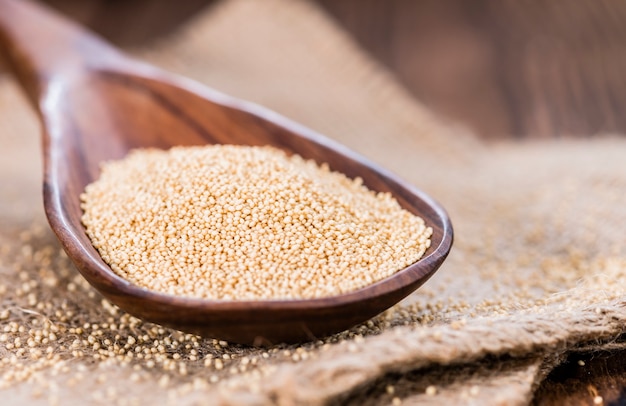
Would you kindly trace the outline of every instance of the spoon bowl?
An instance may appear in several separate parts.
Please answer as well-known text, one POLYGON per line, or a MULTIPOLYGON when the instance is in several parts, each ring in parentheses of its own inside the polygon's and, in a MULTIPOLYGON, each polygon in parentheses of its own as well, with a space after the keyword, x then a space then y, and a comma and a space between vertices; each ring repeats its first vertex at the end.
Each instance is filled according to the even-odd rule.
POLYGON ((11 66, 40 116, 43 126, 44 175, 44 207, 50 224, 68 255, 88 282, 110 301, 136 317, 184 331, 244 344, 260 345, 311 340, 347 329, 376 315, 404 298, 430 278, 448 255, 453 237, 450 221, 444 209, 424 193, 337 143, 262 107, 234 98, 128 57, 101 39, 51 11, 24 0, 0 0, 0 39, 11 66), (132 148, 164 148, 207 144, 270 145, 328 165, 352 178, 359 176, 370 189, 381 192, 390 192, 405 209, 423 218, 433 230, 430 247, 422 259, 381 281, 350 293, 319 299, 295 300, 219 301, 172 296, 140 288, 115 274, 94 249, 81 222, 80 196, 86 185, 98 179, 100 165, 103 161, 123 158, 132 148))

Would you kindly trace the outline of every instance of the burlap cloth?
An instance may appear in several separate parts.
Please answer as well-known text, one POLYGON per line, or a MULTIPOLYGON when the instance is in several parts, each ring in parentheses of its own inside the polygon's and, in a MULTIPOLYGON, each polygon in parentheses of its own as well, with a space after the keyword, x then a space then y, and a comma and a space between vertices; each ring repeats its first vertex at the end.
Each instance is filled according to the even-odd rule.
POLYGON ((449 210, 456 232, 455 245, 447 262, 427 284, 394 308, 366 324, 322 341, 267 349, 244 348, 209 339, 198 340, 130 318, 103 301, 67 262, 42 213, 39 127, 36 118, 8 74, 0 76, 0 344, 1 403, 85 404, 89 403, 256 404, 392 403, 421 404, 526 404, 548 371, 573 349, 619 345, 620 335, 626 331, 625 287, 626 283, 626 138, 603 136, 579 141, 509 142, 489 146, 426 110, 373 61, 317 7, 304 1, 272 0, 226 0, 204 11, 173 35, 136 52, 142 58, 237 96, 263 104, 343 143, 396 172, 436 198, 449 210), (166 345, 164 358, 124 357, 128 352, 147 354, 167 337, 183 342, 182 346, 166 345))

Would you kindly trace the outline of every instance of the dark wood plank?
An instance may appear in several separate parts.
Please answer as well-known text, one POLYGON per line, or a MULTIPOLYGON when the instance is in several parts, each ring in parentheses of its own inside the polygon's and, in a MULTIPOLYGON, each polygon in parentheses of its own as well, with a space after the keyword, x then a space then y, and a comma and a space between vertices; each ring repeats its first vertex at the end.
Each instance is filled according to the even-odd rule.
POLYGON ((626 80, 623 74, 626 69, 626 3, 614 0, 557 2, 545 0, 508 1, 490 0, 463 1, 459 0, 388 0, 317 0, 371 53, 394 71, 402 82, 422 101, 435 110, 470 126, 482 136, 490 139, 509 136, 542 137, 587 136, 605 132, 626 132, 626 80))
POLYGON ((166 34, 183 24, 203 9, 210 6, 215 1, 207 0, 188 0, 173 2, 168 0, 44 0, 50 5, 70 17, 74 20, 86 25, 115 44, 127 46, 133 46, 166 34))
POLYGON ((536 391, 535 398, 532 403, 537 406, 568 405, 574 406, 583 405, 626 405, 626 352, 621 344, 616 343, 610 346, 615 348, 596 351, 577 351, 571 354, 565 362, 553 370, 536 391))

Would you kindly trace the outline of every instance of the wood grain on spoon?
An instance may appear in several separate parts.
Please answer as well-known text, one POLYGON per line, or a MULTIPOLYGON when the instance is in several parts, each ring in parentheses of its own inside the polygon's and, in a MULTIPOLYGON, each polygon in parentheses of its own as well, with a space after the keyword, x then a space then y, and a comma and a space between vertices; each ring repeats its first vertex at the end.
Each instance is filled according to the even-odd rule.
POLYGON ((131 59, 83 29, 48 10, 27 1, 0 0, 0 34, 2 43, 12 67, 41 118, 43 125, 44 163, 44 203, 49 222, 68 254, 85 278, 110 301, 137 317, 186 331, 241 343, 254 344, 308 340, 343 330, 368 319, 393 305, 424 283, 443 262, 452 244, 452 228, 445 211, 428 196, 334 142, 261 107, 236 99, 131 59), (432 244, 423 259, 382 281, 349 294, 314 300, 212 301, 169 296, 141 289, 114 274, 101 259, 85 234, 80 218, 79 196, 86 185, 97 178, 101 161, 122 158, 130 149, 142 147, 168 148, 175 145, 199 145, 217 143, 252 145, 271 145, 319 162, 327 162, 331 168, 352 177, 361 176, 369 189, 392 193, 404 208, 422 217, 433 229, 432 244))

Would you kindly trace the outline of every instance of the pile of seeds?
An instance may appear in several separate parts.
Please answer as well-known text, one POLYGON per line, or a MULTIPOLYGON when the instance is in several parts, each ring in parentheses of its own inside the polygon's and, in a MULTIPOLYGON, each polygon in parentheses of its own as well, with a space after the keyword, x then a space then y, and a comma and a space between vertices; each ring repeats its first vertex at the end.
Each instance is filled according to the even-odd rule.
POLYGON ((135 150, 122 160, 104 163, 100 179, 88 186, 82 196, 83 221, 93 245, 116 273, 142 287, 174 295, 227 300, 317 298, 353 291, 383 279, 418 260, 429 246, 432 232, 422 219, 401 208, 389 193, 375 193, 364 186, 360 178, 353 179, 295 155, 291 156, 273 147, 219 146, 179 147, 168 150, 135 150))

